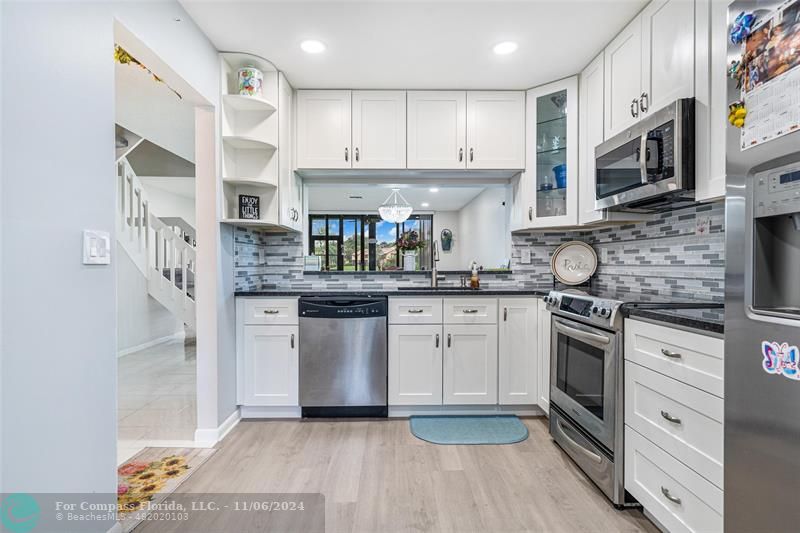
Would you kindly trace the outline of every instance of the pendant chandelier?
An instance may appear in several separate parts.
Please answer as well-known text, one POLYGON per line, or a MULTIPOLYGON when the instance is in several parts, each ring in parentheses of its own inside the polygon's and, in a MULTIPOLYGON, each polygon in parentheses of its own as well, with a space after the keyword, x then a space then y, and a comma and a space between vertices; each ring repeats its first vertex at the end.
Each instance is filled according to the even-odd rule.
POLYGON ((385 221, 393 223, 401 223, 407 220, 413 211, 412 207, 398 191, 401 189, 393 188, 392 192, 386 200, 378 209, 380 217, 385 221))

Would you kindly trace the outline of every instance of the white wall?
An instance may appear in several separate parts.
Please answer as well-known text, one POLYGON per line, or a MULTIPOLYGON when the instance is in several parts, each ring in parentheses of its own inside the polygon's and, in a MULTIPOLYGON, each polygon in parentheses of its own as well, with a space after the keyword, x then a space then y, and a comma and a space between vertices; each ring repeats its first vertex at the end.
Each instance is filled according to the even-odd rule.
POLYGON ((195 199, 157 186, 158 183, 181 180, 182 181, 189 181, 194 186, 194 178, 140 178, 145 190, 150 204, 151 212, 159 217, 178 217, 182 218, 196 229, 195 199))
MULTIPOLYGON (((116 483, 116 323, 115 266, 85 266, 80 263, 81 231, 85 228, 113 231, 115 207, 114 158, 114 64, 111 59, 116 18, 213 104, 218 105, 218 65, 215 49, 176 2, 110 2, 106 3, 16 2, 3 4, 2 33, 3 64, 2 129, 16 134, 2 138, 2 228, 15 227, 15 231, 2 234, 2 302, 2 455, 3 489, 10 492, 95 492, 108 494, 108 501, 113 503, 116 483), (43 148, 41 124, 50 131, 71 132, 43 148), (31 208, 31 192, 47 191, 35 197, 36 210, 31 208), (43 67, 52 80, 41 84, 43 67), (31 246, 33 241, 47 245, 31 246)), ((112 523, 95 523, 86 530, 107 531, 112 523)), ((216 279, 221 274, 211 269, 206 276, 216 279)), ((217 254, 216 238, 207 240, 217 254)), ((205 306, 216 309, 216 301, 206 301, 205 306)), ((207 216, 216 218, 216 210, 210 210, 207 216)))
POLYGON ((440 260, 437 266, 438 270, 462 270, 466 268, 466 263, 462 260, 461 253, 461 244, 460 240, 461 234, 459 223, 459 211, 438 211, 433 213, 433 239, 438 241, 439 253, 440 260), (453 232, 453 242, 450 252, 445 252, 442 247, 441 240, 441 231, 446 228, 453 232))
POLYGON ((175 335, 183 331, 183 324, 169 311, 148 294, 147 279, 140 271, 121 246, 117 245, 116 250, 117 294, 117 355, 128 353, 138 347, 144 347, 158 340, 175 335))
POLYGON ((467 266, 473 259, 486 268, 498 268, 502 262, 510 257, 510 207, 509 190, 505 187, 489 187, 459 211, 459 226, 462 244, 461 249, 462 263, 467 266))

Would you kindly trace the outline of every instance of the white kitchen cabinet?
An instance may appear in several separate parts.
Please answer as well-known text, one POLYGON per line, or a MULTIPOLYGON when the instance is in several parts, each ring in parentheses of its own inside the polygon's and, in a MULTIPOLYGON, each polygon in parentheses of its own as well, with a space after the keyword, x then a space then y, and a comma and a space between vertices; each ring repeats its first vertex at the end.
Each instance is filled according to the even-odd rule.
POLYGON ((652 0, 641 13, 642 49, 642 92, 640 104, 640 116, 644 117, 650 112, 659 110, 677 99, 694 96, 694 77, 695 43, 694 16, 695 2, 690 0, 652 0))
POLYGON ((603 220, 604 216, 603 209, 595 209, 596 193, 595 148, 604 141, 604 54, 600 53, 583 71, 580 76, 579 135, 579 189, 580 193, 579 204, 579 224, 583 225, 603 220))
POLYGON ((549 417, 550 372, 551 338, 551 312, 547 310, 546 305, 541 298, 538 303, 538 321, 539 325, 538 329, 539 333, 538 343, 539 349, 539 395, 538 404, 549 417))
POLYGON ((293 149, 294 145, 294 91, 283 74, 279 72, 278 82, 279 144, 280 148, 279 159, 279 188, 280 224, 298 231, 302 231, 303 223, 302 179, 294 173, 293 149))
POLYGON ((639 101, 642 91, 642 16, 638 16, 620 32, 604 50, 605 89, 604 93, 605 105, 605 139, 609 138, 635 123, 639 120, 639 101))
POLYGON ((297 94, 297 167, 303 169, 333 169, 352 168, 351 116, 351 90, 299 90, 297 94))
POLYGON ((578 224, 578 78, 576 76, 527 91, 526 135, 527 141, 526 171, 519 178, 520 182, 512 192, 514 206, 512 210, 516 218, 513 223, 515 229, 536 229, 554 227, 574 226, 578 224), (521 213, 522 221, 517 220, 521 213))
POLYGON ((497 324, 452 324, 444 327, 443 401, 444 404, 462 405, 467 404, 496 404, 498 400, 497 389, 497 324))
POLYGON ((539 345, 538 316, 538 298, 507 298, 499 300, 499 310, 500 316, 498 326, 499 339, 498 366, 498 403, 502 405, 521 404, 538 404, 539 345))
POLYGON ((358 169, 397 169, 406 167, 406 91, 352 91, 352 167, 358 169))
POLYGON ((442 325, 389 325, 388 365, 388 405, 442 405, 442 382, 443 360, 442 325))
POLYGON ((466 167, 466 139, 467 93, 463 91, 407 91, 407 169, 462 169, 466 167))
POLYGON ((275 325, 261 326, 250 325, 243 327, 242 340, 243 367, 240 374, 239 393, 240 404, 250 406, 298 406, 299 367, 298 348, 298 326, 279 326, 275 325))
POLYGON ((517 91, 468 91, 467 96, 467 168, 478 169, 521 169, 525 167, 525 93, 517 91))

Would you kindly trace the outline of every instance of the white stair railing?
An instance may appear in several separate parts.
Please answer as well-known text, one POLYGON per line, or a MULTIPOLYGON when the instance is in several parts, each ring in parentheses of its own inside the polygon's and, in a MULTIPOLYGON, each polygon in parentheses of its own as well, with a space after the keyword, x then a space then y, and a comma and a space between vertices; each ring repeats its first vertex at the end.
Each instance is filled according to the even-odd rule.
POLYGON ((195 327, 196 310, 194 296, 196 253, 194 247, 186 242, 184 231, 178 233, 152 213, 145 189, 126 159, 122 157, 117 164, 118 194, 117 240, 148 281, 148 293, 187 325, 195 327))

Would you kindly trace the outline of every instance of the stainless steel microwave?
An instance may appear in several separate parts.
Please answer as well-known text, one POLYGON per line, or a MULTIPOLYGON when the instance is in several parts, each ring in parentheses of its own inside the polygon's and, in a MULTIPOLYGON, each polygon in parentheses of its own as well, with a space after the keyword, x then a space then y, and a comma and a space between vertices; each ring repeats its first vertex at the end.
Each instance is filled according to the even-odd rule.
POLYGON ((654 113, 623 132, 597 146, 595 150, 595 179, 596 208, 640 212, 655 212, 675 209, 694 202, 695 172, 695 135, 694 98, 678 100, 654 113))

